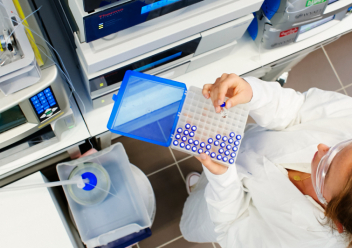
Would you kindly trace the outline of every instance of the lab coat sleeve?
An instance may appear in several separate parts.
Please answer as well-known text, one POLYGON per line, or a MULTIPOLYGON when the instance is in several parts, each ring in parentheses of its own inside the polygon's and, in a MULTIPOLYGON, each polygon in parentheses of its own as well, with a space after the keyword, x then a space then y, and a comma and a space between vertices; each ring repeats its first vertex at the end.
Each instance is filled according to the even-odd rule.
POLYGON ((281 87, 279 83, 275 82, 266 82, 253 77, 246 77, 245 80, 251 85, 253 92, 253 98, 249 104, 250 108, 250 115, 259 125, 272 130, 282 130, 294 125, 322 118, 334 118, 351 116, 352 110, 352 98, 336 92, 326 91, 315 88, 311 88, 307 92, 303 93, 298 92, 292 89, 281 87))
POLYGON ((221 175, 214 175, 203 165, 204 172, 207 177, 209 182, 205 190, 205 197, 208 207, 210 217, 215 226, 215 231, 218 235, 217 240, 221 245, 223 247, 231 247, 233 241, 233 237, 230 237, 229 230, 235 221, 248 212, 248 208, 250 200, 250 195, 245 190, 237 174, 236 166, 230 166, 227 171, 227 172, 221 175))

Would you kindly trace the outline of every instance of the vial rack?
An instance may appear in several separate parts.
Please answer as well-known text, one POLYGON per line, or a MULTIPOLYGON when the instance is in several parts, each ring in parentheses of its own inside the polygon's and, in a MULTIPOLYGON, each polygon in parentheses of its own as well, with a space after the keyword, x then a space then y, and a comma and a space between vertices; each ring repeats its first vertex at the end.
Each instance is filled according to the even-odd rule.
POLYGON ((228 166, 235 163, 244 133, 245 126, 247 121, 249 110, 246 104, 241 104, 229 109, 226 117, 218 113, 216 113, 211 99, 206 99, 202 94, 202 89, 191 86, 187 92, 184 104, 177 123, 175 131, 172 138, 171 148, 197 156, 202 152, 206 152, 216 162, 228 166), (192 128, 196 129, 195 132, 192 128))

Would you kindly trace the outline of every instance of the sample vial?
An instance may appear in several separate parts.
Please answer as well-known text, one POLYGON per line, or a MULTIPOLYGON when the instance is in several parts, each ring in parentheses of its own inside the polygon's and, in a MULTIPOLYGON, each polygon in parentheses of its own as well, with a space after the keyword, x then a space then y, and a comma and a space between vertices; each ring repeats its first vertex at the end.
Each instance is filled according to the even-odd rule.
POLYGON ((226 162, 228 161, 228 158, 227 157, 223 157, 223 161, 226 162))
POLYGON ((220 145, 221 147, 225 147, 226 145, 223 141, 220 145))
POLYGON ((176 140, 174 140, 173 145, 176 146, 180 143, 176 140))
POLYGON ((241 135, 237 135, 236 138, 237 140, 241 140, 242 136, 241 138, 241 135))
POLYGON ((193 139, 189 139, 188 142, 190 144, 194 143, 193 142, 193 139))
POLYGON ((181 148, 184 148, 185 147, 185 143, 181 142, 180 145, 181 148))
POLYGON ((213 139, 211 138, 210 139, 209 137, 208 142, 210 145, 213 141, 213 139))
POLYGON ((221 154, 225 151, 223 150, 225 149, 221 148, 217 151, 221 154))
POLYGON ((230 153, 229 151, 225 151, 224 153, 227 157, 230 153))
POLYGON ((197 127, 196 126, 192 126, 191 130, 194 131, 198 130, 197 129, 197 127))
POLYGON ((234 141, 231 137, 229 140, 228 138, 228 143, 230 143, 230 144, 234 142, 234 141))
POLYGON ((238 147, 235 146, 231 149, 235 152, 239 151, 238 150, 238 147))
POLYGON ((188 144, 185 146, 187 150, 190 150, 191 149, 191 145, 188 144))
POLYGON ((226 118, 228 115, 228 111, 225 107, 226 105, 225 101, 221 106, 220 104, 221 110, 221 116, 222 118, 226 118))
POLYGON ((180 134, 176 134, 175 137, 176 139, 180 139, 181 137, 181 135, 180 134))
POLYGON ((221 135, 219 134, 217 134, 216 137, 217 140, 220 140, 221 139, 221 135))
POLYGON ((200 147, 204 148, 206 146, 204 142, 201 142, 200 145, 200 147))
POLYGON ((208 144, 206 147, 207 150, 210 150, 211 149, 211 145, 208 144))
POLYGON ((185 126, 186 129, 188 129, 192 126, 191 125, 187 123, 185 126))
POLYGON ((183 129, 182 131, 182 128, 178 128, 177 131, 178 133, 182 133, 183 129))
POLYGON ((184 143, 187 139, 184 135, 181 139, 184 143))
POLYGON ((235 163, 234 162, 234 159, 230 159, 229 162, 231 164, 235 163))
POLYGON ((197 151, 197 147, 195 146, 193 146, 192 149, 193 152, 196 152, 197 151))
POLYGON ((226 142, 228 139, 226 136, 223 136, 222 140, 226 142))
POLYGON ((222 156, 221 155, 217 155, 217 158, 218 160, 222 160, 222 156))
POLYGON ((198 151, 199 154, 203 153, 203 149, 200 148, 198 151))
POLYGON ((240 143, 237 139, 234 143, 235 146, 238 146, 240 143))
POLYGON ((219 141, 215 140, 217 141, 214 141, 214 145, 217 146, 219 145, 219 141))
POLYGON ((231 145, 227 145, 226 148, 227 150, 231 150, 232 146, 231 145))
POLYGON ((187 136, 189 133, 188 129, 187 131, 186 129, 184 132, 185 133, 183 134, 187 136))
POLYGON ((190 132, 189 135, 190 137, 194 137, 195 133, 194 135, 194 132, 190 132))
POLYGON ((205 155, 206 153, 209 157, 210 153, 209 151, 205 151, 205 155))
POLYGON ((235 135, 235 134, 236 133, 232 132, 228 135, 233 138, 235 135))
POLYGON ((197 140, 195 140, 194 143, 194 145, 197 145, 195 146, 199 145, 199 141, 197 140))
POLYGON ((234 153, 231 153, 231 157, 233 158, 236 157, 236 153, 232 152, 234 153))
POLYGON ((213 158, 217 157, 215 156, 217 155, 213 152, 209 155, 213 158))

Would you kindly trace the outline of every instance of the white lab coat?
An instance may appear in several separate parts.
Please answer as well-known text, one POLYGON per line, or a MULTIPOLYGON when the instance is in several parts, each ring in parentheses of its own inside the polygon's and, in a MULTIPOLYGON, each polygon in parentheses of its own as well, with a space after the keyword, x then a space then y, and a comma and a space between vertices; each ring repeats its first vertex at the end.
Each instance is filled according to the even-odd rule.
POLYGON ((331 146, 343 140, 352 138, 352 98, 335 92, 324 91, 314 88, 302 94, 291 89, 282 88, 277 82, 264 82, 258 79, 250 77, 245 79, 253 88, 253 97, 250 103, 250 114, 258 125, 253 125, 246 130, 239 152, 235 167, 231 165, 224 175, 213 175, 203 166, 204 172, 209 182, 202 176, 199 184, 186 201, 180 225, 182 233, 186 239, 192 242, 217 242, 224 248, 251 248, 268 247, 272 248, 281 247, 286 248, 301 247, 346 247, 347 244, 341 235, 327 227, 322 225, 324 214, 323 210, 311 197, 303 195, 289 180, 285 168, 310 173, 310 164, 319 143, 323 143, 331 146))

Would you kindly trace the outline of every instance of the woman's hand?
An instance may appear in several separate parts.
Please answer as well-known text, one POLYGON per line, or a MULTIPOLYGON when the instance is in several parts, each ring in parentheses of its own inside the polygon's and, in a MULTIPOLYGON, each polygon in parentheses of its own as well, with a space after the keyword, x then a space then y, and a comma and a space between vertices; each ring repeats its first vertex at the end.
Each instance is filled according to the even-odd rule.
POLYGON ((219 175, 223 174, 227 171, 228 167, 225 166, 214 162, 211 160, 209 156, 204 153, 203 153, 198 157, 196 157, 211 173, 215 175, 219 175))
POLYGON ((226 97, 230 98, 226 102, 226 108, 228 109, 237 105, 246 103, 250 102, 253 96, 253 92, 250 84, 240 77, 235 74, 228 74, 224 73, 220 78, 217 78, 214 84, 207 84, 203 86, 203 92, 204 97, 208 99, 210 97, 214 105, 216 113, 221 113, 221 106, 224 102, 225 98, 226 97))

